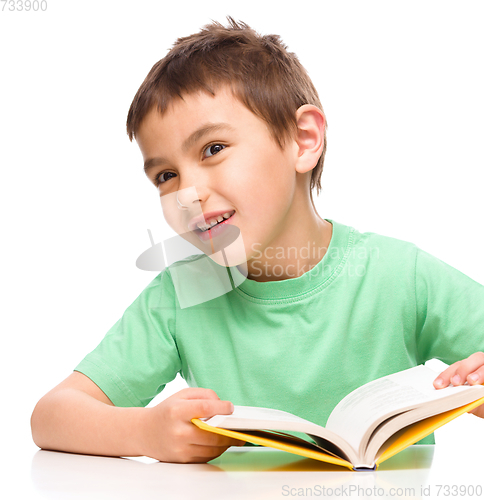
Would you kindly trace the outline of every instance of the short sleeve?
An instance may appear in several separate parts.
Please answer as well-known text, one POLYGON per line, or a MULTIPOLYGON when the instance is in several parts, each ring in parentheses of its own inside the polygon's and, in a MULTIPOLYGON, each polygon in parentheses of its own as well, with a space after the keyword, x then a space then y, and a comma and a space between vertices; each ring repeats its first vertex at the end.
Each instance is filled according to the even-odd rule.
POLYGON ((416 330, 419 361, 421 363, 433 358, 439 359, 448 364, 464 359, 475 352, 484 351, 484 286, 480 284, 461 272, 437 258, 422 250, 417 247, 415 274, 416 306, 417 321, 416 330))
POLYGON ((81 361, 75 370, 86 375, 105 393, 115 406, 145 406, 174 378, 181 368, 181 364, 175 340, 176 308, 173 284, 168 270, 164 270, 148 285, 131 305, 127 308, 122 316, 107 333, 98 346, 81 361))

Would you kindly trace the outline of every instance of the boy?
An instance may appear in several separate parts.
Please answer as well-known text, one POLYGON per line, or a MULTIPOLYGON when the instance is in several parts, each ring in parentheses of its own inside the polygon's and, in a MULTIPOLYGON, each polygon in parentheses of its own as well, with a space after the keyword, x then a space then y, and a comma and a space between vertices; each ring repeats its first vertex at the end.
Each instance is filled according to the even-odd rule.
MULTIPOLYGON (((196 35, 179 39, 166 57, 154 65, 135 97, 128 114, 127 127, 130 139, 135 138, 142 152, 146 175, 159 191, 165 218, 183 239, 203 250, 203 254, 184 259, 164 270, 142 292, 93 352, 85 357, 70 376, 40 400, 32 415, 32 433, 37 446, 56 450, 114 456, 144 455, 170 462, 208 462, 239 441, 201 431, 190 422, 191 418, 231 413, 234 404, 267 407, 289 411, 322 425, 337 402, 353 389, 376 378, 437 358, 452 364, 434 383, 436 388, 484 381, 484 338, 480 329, 484 321, 484 287, 410 243, 358 230, 318 215, 312 199, 312 188, 319 190, 326 146, 326 121, 316 90, 294 54, 288 52, 277 36, 260 37, 246 25, 231 20, 228 28, 214 22, 196 35), (180 372, 190 386, 152 408, 143 408, 180 372), (221 288, 201 270, 224 271, 232 286, 221 288)), ((483 407, 472 412, 484 418, 483 407)), ((432 435, 421 442, 433 443, 432 435)))

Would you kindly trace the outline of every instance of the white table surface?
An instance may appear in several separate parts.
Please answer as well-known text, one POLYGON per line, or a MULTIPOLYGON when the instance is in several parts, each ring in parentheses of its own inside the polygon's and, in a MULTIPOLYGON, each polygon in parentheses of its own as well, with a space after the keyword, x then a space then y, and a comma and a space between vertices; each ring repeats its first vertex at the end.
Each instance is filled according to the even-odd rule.
POLYGON ((471 415, 464 415, 437 432, 437 445, 411 447, 385 462, 374 472, 356 472, 268 448, 234 448, 207 464, 177 464, 161 463, 148 458, 115 458, 80 455, 39 450, 25 433, 19 445, 6 454, 4 449, 2 470, 6 473, 3 487, 14 486, 16 494, 7 498, 100 499, 110 498, 117 499, 236 499, 309 498, 313 497, 328 498, 484 498, 476 495, 446 494, 443 488, 439 490, 439 485, 479 486, 484 489, 483 421, 471 415))
MULTIPOLYGON (((39 389, 37 394, 25 383, 25 394, 14 390, 16 385, 8 386, 1 408, 2 452, 0 456, 0 476, 3 488, 8 494, 0 499, 89 499, 139 500, 162 499, 175 500, 230 499, 329 498, 328 488, 333 488, 333 498, 425 498, 484 499, 484 495, 463 495, 452 490, 439 489, 439 485, 474 487, 479 486, 484 489, 484 420, 469 414, 463 415, 435 431, 436 446, 413 446, 384 462, 376 472, 357 472, 268 448, 234 448, 207 464, 177 464, 161 463, 147 457, 131 458, 115 458, 79 455, 39 450, 31 439, 30 415, 44 388, 39 389), (365 495, 358 495, 358 487, 363 488, 365 495)), ((153 404, 159 403, 161 397, 167 397, 181 388, 174 381, 153 404)))

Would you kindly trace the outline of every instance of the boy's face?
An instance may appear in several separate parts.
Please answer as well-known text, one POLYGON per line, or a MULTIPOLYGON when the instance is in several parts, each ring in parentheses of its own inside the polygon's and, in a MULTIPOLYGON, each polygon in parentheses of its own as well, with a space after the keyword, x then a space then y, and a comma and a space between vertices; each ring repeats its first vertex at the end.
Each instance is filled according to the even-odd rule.
MULTIPOLYGON (((266 124, 248 109, 226 89, 220 89, 214 97, 204 92, 185 95, 182 99, 175 100, 162 115, 153 108, 143 120, 136 137, 143 156, 147 177, 158 187, 165 217, 170 226, 187 240, 210 255, 210 239, 189 225, 193 218, 211 213, 234 213, 227 222, 238 228, 242 237, 244 254, 242 259, 240 252, 228 265, 236 265, 248 261, 269 245, 290 243, 286 230, 297 221, 297 212, 303 205, 298 199, 303 191, 308 195, 308 182, 294 169, 299 147, 295 141, 288 141, 283 151, 272 137, 266 124), (171 205, 162 201, 171 200, 171 205)), ((217 235, 216 230, 211 228, 211 234, 217 235)))

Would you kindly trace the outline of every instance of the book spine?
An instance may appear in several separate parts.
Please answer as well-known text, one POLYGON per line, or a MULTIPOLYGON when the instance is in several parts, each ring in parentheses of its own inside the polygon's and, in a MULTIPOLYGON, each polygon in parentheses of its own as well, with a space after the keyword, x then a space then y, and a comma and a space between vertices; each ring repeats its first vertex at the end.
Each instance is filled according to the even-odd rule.
POLYGON ((377 465, 376 464, 372 467, 364 467, 366 466, 353 467, 353 470, 359 472, 371 471, 375 471, 377 469, 377 465))

